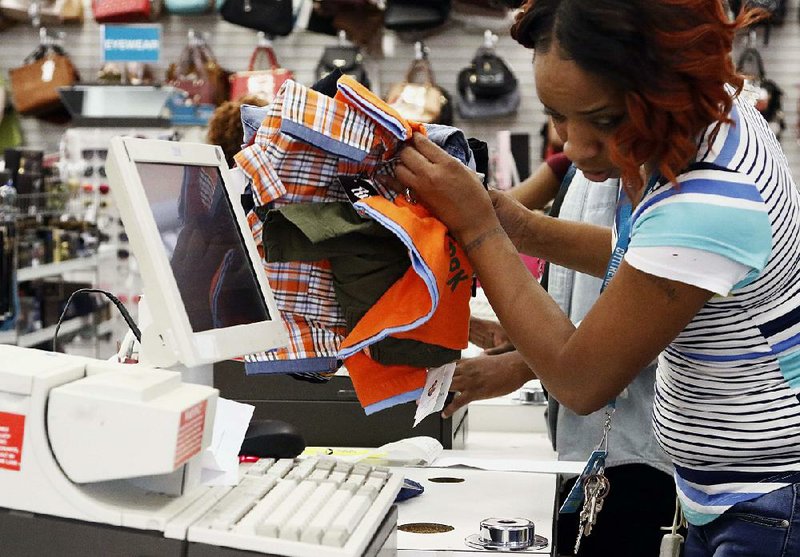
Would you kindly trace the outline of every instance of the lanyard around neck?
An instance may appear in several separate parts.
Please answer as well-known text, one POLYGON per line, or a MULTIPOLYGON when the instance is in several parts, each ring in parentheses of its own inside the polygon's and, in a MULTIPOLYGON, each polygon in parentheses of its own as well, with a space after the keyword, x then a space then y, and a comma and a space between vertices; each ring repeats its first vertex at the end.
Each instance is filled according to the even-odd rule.
MULTIPOLYGON (((614 223, 616 234, 616 240, 614 248, 608 263, 604 279, 602 284, 601 291, 604 291, 610 281, 618 270, 625 254, 629 247, 631 235, 632 219, 633 208, 631 199, 620 184, 616 207, 616 213, 614 223)), ((642 200, 653 189, 658 182, 659 176, 657 173, 649 181, 642 195, 642 200)))
MULTIPOLYGON (((613 252, 608 263, 604 279, 601 288, 602 293, 619 268, 630 243, 633 209, 631 200, 624 188, 620 185, 616 208, 614 225, 617 236, 613 252)), ((659 175, 655 174, 649 181, 642 195, 642 200, 653 189, 658 182, 659 175)), ((606 427, 610 430, 610 419, 616 404, 616 398, 608 402, 607 413, 607 422, 606 427)), ((608 429, 604 429, 603 440, 607 438, 608 429)))

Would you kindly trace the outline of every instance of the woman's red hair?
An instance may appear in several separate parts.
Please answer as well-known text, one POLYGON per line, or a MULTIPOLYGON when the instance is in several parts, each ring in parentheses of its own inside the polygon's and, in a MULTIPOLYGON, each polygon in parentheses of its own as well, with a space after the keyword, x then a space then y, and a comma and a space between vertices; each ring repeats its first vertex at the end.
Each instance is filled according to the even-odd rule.
POLYGON ((738 94, 743 87, 743 77, 737 73, 730 55, 736 32, 763 17, 762 10, 743 11, 732 21, 720 0, 530 0, 518 16, 511 34, 523 45, 547 51, 556 42, 562 54, 593 74, 597 74, 623 91, 628 116, 615 132, 610 150, 611 159, 621 169, 622 179, 636 191, 644 186, 639 169, 645 163, 655 161, 661 175, 673 182, 696 154, 698 135, 710 125, 728 122, 733 100, 727 84, 738 94))

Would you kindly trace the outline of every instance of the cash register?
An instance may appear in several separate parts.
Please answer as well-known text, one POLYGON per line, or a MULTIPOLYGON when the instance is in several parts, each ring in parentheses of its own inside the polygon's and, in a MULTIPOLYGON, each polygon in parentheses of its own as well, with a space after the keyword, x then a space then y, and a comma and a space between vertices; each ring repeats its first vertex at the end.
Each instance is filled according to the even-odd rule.
POLYGON ((262 459, 242 465, 237 486, 203 486, 199 459, 210 443, 219 392, 210 385, 211 363, 285 344, 286 337, 237 193, 228 188, 230 176, 220 147, 146 139, 113 138, 106 167, 113 194, 142 275, 144 294, 152 319, 142 328, 139 364, 126 364, 10 346, 0 346, 0 556, 172 556, 179 557, 280 555, 298 557, 361 557, 392 549, 397 515, 393 503, 403 480, 387 469, 327 459, 262 459))

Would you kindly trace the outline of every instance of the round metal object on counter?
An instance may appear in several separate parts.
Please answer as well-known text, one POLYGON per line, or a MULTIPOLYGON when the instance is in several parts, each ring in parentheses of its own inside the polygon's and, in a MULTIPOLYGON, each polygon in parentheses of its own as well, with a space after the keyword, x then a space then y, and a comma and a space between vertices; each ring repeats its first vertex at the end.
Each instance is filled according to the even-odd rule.
POLYGON ((535 528, 532 521, 522 518, 488 518, 481 521, 480 526, 480 533, 469 536, 465 539, 466 544, 471 547, 484 549, 504 551, 516 551, 528 549, 540 549, 547 546, 549 540, 535 534, 535 528))
POLYGON ((524 404, 539 405, 547 405, 547 400, 543 390, 538 389, 525 388, 520 390, 518 394, 520 402, 524 404))

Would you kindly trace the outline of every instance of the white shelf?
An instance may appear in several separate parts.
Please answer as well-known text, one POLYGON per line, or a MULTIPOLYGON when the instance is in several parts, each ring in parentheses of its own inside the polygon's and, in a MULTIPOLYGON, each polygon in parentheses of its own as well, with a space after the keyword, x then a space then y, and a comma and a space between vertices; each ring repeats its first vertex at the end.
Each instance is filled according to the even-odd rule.
POLYGON ((44 264, 19 269, 17 272, 17 278, 18 282, 30 281, 53 276, 57 276, 69 272, 88 270, 95 270, 99 264, 100 258, 96 255, 78 258, 68 260, 63 262, 44 264))
MULTIPOLYGON (((22 347, 31 347, 46 342, 52 342, 54 332, 55 334, 56 324, 51 326, 18 336, 15 344, 22 347)), ((59 330, 59 336, 65 336, 69 334, 74 333, 84 328, 92 327, 91 316, 81 316, 64 321, 59 330)), ((97 323, 98 331, 98 335, 111 331, 112 319, 97 323)))

